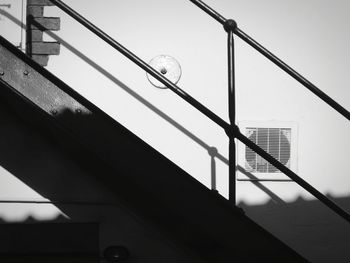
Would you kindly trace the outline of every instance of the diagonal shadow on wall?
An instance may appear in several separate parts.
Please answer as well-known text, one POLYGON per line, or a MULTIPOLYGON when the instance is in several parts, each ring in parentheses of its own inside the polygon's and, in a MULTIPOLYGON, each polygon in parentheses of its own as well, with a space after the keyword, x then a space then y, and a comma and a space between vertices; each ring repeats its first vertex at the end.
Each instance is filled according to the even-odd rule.
MULTIPOLYGON (((76 200, 76 205, 88 204, 92 205, 115 204, 123 206, 123 200, 115 203, 110 202, 110 196, 101 196, 99 191, 94 191, 89 185, 97 187, 103 183, 92 180, 82 187, 80 179, 75 181, 75 177, 84 177, 85 173, 93 173, 92 178, 99 178, 99 173, 109 172, 101 169, 101 165, 97 168, 86 162, 84 158, 79 157, 82 153, 69 145, 60 143, 64 138, 59 137, 54 129, 49 133, 36 129, 41 126, 28 116, 31 124, 23 123, 23 119, 3 125, 10 125, 8 130, 2 128, 2 136, 1 147, 7 151, 1 151, 0 161, 1 165, 23 181, 32 186, 45 197, 64 209, 66 213, 73 217, 83 217, 75 209, 65 206, 72 199, 76 200), (48 175, 57 178, 52 182, 47 182, 48 175), (22 131, 17 134, 12 131, 22 131), (27 157, 21 159, 21 154, 27 157), (42 138, 46 138, 44 143, 42 138)), ((262 224, 266 225, 268 230, 272 226, 284 229, 282 224, 276 224, 282 221, 287 223, 291 218, 295 219, 295 215, 299 215, 298 227, 303 229, 319 223, 305 216, 310 211, 314 211, 313 215, 324 214, 315 202, 302 200, 290 205, 283 204, 283 208, 277 205, 273 206, 269 203, 263 206, 250 206, 241 204, 253 217, 262 220, 262 224), (276 213, 275 218, 270 215, 276 213)), ((215 178, 215 157, 227 164, 228 160, 204 142, 133 91, 85 56, 65 42, 56 36, 60 42, 119 86, 164 119, 180 130, 199 144, 210 153, 212 165, 212 174, 215 178)), ((333 248, 343 248, 349 242, 345 236, 338 241, 332 241, 329 249, 335 249, 342 258, 347 251, 333 248)), ((297 233, 292 233, 286 228, 285 234, 286 240, 294 235, 293 241, 297 240, 296 247, 300 244, 304 247, 308 246, 307 242, 299 241, 303 238, 297 233)), ((85 122, 89 122, 89 118, 70 112, 64 112, 57 117, 65 119, 86 118, 85 122)), ((257 186, 271 196, 277 204, 283 201, 276 196, 272 196, 268 189, 261 184, 257 182, 257 186)), ((14 119, 13 115, 6 115, 8 108, 3 100, 2 120, 14 119)), ((336 224, 337 229, 329 228, 324 232, 339 233, 345 229, 341 224, 336 224)), ((326 241, 337 239, 338 235, 323 234, 326 241)), ((123 191, 122 187, 116 182, 111 188, 123 191)), ((23 118, 26 111, 19 108, 15 109, 23 118)), ((310 237, 317 238, 317 233, 313 229, 306 240, 310 237)), ((347 201, 339 201, 345 203, 344 207, 349 207, 348 198, 347 201)), ((250 178, 254 179, 252 174, 245 174, 250 178)), ((142 198, 141 192, 137 198, 142 198)), ((321 220, 321 225, 326 223, 321 220)), ((299 233, 308 231, 303 230, 299 233)))

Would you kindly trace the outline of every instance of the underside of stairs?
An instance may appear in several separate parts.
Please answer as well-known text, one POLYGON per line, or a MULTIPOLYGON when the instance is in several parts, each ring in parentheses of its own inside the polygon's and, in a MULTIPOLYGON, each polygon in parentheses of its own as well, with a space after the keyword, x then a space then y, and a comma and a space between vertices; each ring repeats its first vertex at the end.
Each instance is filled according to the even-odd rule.
POLYGON ((207 188, 128 130, 45 69, 25 55, 5 39, 0 36, 0 102, 9 107, 43 133, 56 137, 69 154, 98 175, 97 180, 108 187, 136 215, 148 224, 150 228, 156 229, 177 246, 205 262, 308 262, 298 254, 247 217, 242 210, 234 206, 221 196, 207 188))

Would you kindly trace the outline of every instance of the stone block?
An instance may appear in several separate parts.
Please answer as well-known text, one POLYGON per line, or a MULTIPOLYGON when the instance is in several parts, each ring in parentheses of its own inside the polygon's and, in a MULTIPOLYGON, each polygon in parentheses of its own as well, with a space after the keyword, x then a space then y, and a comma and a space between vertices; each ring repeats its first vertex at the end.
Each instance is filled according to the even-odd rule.
POLYGON ((36 42, 43 41, 43 31, 39 30, 27 30, 27 35, 26 39, 27 43, 30 42, 36 42))
POLYGON ((27 16, 38 17, 42 17, 43 15, 44 7, 42 6, 27 6, 27 16))
POLYGON ((49 58, 49 56, 47 55, 32 55, 32 59, 42 66, 47 66, 49 58))
POLYGON ((59 55, 60 51, 60 44, 57 42, 32 42, 31 45, 31 55, 59 55))
POLYGON ((37 17, 39 18, 34 18, 31 20, 29 20, 29 25, 30 29, 35 30, 49 30, 56 31, 60 29, 60 18, 56 17, 37 17))
POLYGON ((27 5, 30 6, 52 6, 54 5, 51 1, 47 0, 27 0, 27 5))

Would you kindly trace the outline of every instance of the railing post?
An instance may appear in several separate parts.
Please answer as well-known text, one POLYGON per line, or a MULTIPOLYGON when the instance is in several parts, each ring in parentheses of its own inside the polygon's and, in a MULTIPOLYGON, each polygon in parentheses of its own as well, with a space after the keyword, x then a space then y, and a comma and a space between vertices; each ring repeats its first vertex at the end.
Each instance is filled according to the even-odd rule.
MULTIPOLYGON (((235 77, 234 54, 234 32, 238 26, 234 20, 229 19, 224 23, 224 28, 227 33, 227 42, 228 64, 228 99, 229 115, 231 130, 232 131, 235 126, 235 117, 236 113, 235 104, 235 77)), ((235 137, 233 132, 228 133, 229 139, 229 200, 236 206, 236 152, 235 137)))

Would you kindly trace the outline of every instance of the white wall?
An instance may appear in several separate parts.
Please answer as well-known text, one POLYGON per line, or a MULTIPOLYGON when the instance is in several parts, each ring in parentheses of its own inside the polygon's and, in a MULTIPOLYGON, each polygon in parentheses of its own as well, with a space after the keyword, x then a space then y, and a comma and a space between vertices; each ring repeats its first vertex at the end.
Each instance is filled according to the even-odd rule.
MULTIPOLYGON (((210 158, 204 146, 214 146, 227 159, 227 138, 222 130, 170 91, 156 89, 148 82, 145 73, 55 7, 46 7, 45 16, 61 16, 61 30, 56 34, 66 42, 115 78, 114 83, 62 44, 60 56, 51 57, 48 68, 89 99, 148 143, 209 187, 211 183, 210 158), (202 142, 202 146, 164 119, 165 115, 202 142)), ((146 61, 160 54, 169 54, 176 58, 182 66, 183 75, 178 85, 227 121, 226 35, 220 25, 188 1, 107 1, 91 2, 74 0, 65 2, 146 61)), ((349 195, 350 187, 346 165, 350 151, 350 142, 347 138, 350 129, 346 120, 266 59, 236 37, 237 99, 237 121, 262 121, 271 120, 296 122, 298 126, 298 174, 324 192, 337 196, 349 195)), ((347 50, 350 43, 347 11, 349 7, 347 1, 261 1, 222 1, 207 1, 207 3, 227 18, 234 18, 238 23, 239 27, 296 69, 346 108, 350 108, 347 72, 350 54, 347 50)), ((246 182, 237 184, 238 200, 253 204, 268 201, 268 196, 251 184, 246 182)), ((272 183, 267 186, 287 201, 305 193, 292 183, 272 183)), ((222 195, 227 196, 228 166, 220 160, 216 160, 217 187, 222 195)), ((20 34, 11 21, 3 17, 1 23, 2 34, 16 44, 19 40, 20 34)), ((20 6, 22 1, 11 1, 10 14, 21 20, 20 6)), ((47 40, 53 39, 46 35, 47 40)))
MULTIPOLYGON (((183 75, 178 85, 227 121, 227 101, 226 34, 220 25, 188 1, 102 1, 98 2, 75 1, 65 1, 122 44, 146 61, 160 54, 169 54, 176 58, 182 66, 183 75)), ((339 196, 349 195, 348 169, 344 165, 349 157, 350 141, 346 138, 350 128, 346 120, 266 59, 236 37, 237 99, 237 120, 264 121, 271 120, 296 122, 298 126, 298 174, 324 192, 339 196)), ((207 1, 207 3, 227 18, 234 18, 238 23, 239 27, 289 64, 346 108, 350 108, 347 72, 350 55, 347 50, 350 40, 347 26, 349 5, 346 1, 222 1, 207 1)), ((187 136, 120 87, 102 75, 62 45, 60 57, 51 57, 48 68, 144 140, 191 174, 210 188, 210 159, 206 149, 187 136)), ((46 10, 46 15, 61 16, 62 28, 57 34, 124 84, 130 91, 136 93, 208 145, 215 147, 227 158, 227 138, 223 131, 170 91, 156 89, 148 82, 145 73, 89 32, 52 6, 46 10)), ((238 183, 238 200, 250 203, 260 203, 268 200, 268 196, 249 183, 238 183)), ((306 194, 292 183, 274 184, 267 185, 287 202, 306 194)), ((217 179, 218 189, 222 195, 227 196, 228 166, 217 159, 217 179)))
MULTIPOLYGON (((25 48, 25 30, 14 23, 5 17, 0 14, 0 34, 4 37, 10 41, 15 45, 23 49, 25 48)), ((0 10, 8 13, 12 16, 18 19, 21 23, 25 23, 25 7, 26 1, 22 0, 0 0, 0 10)))

